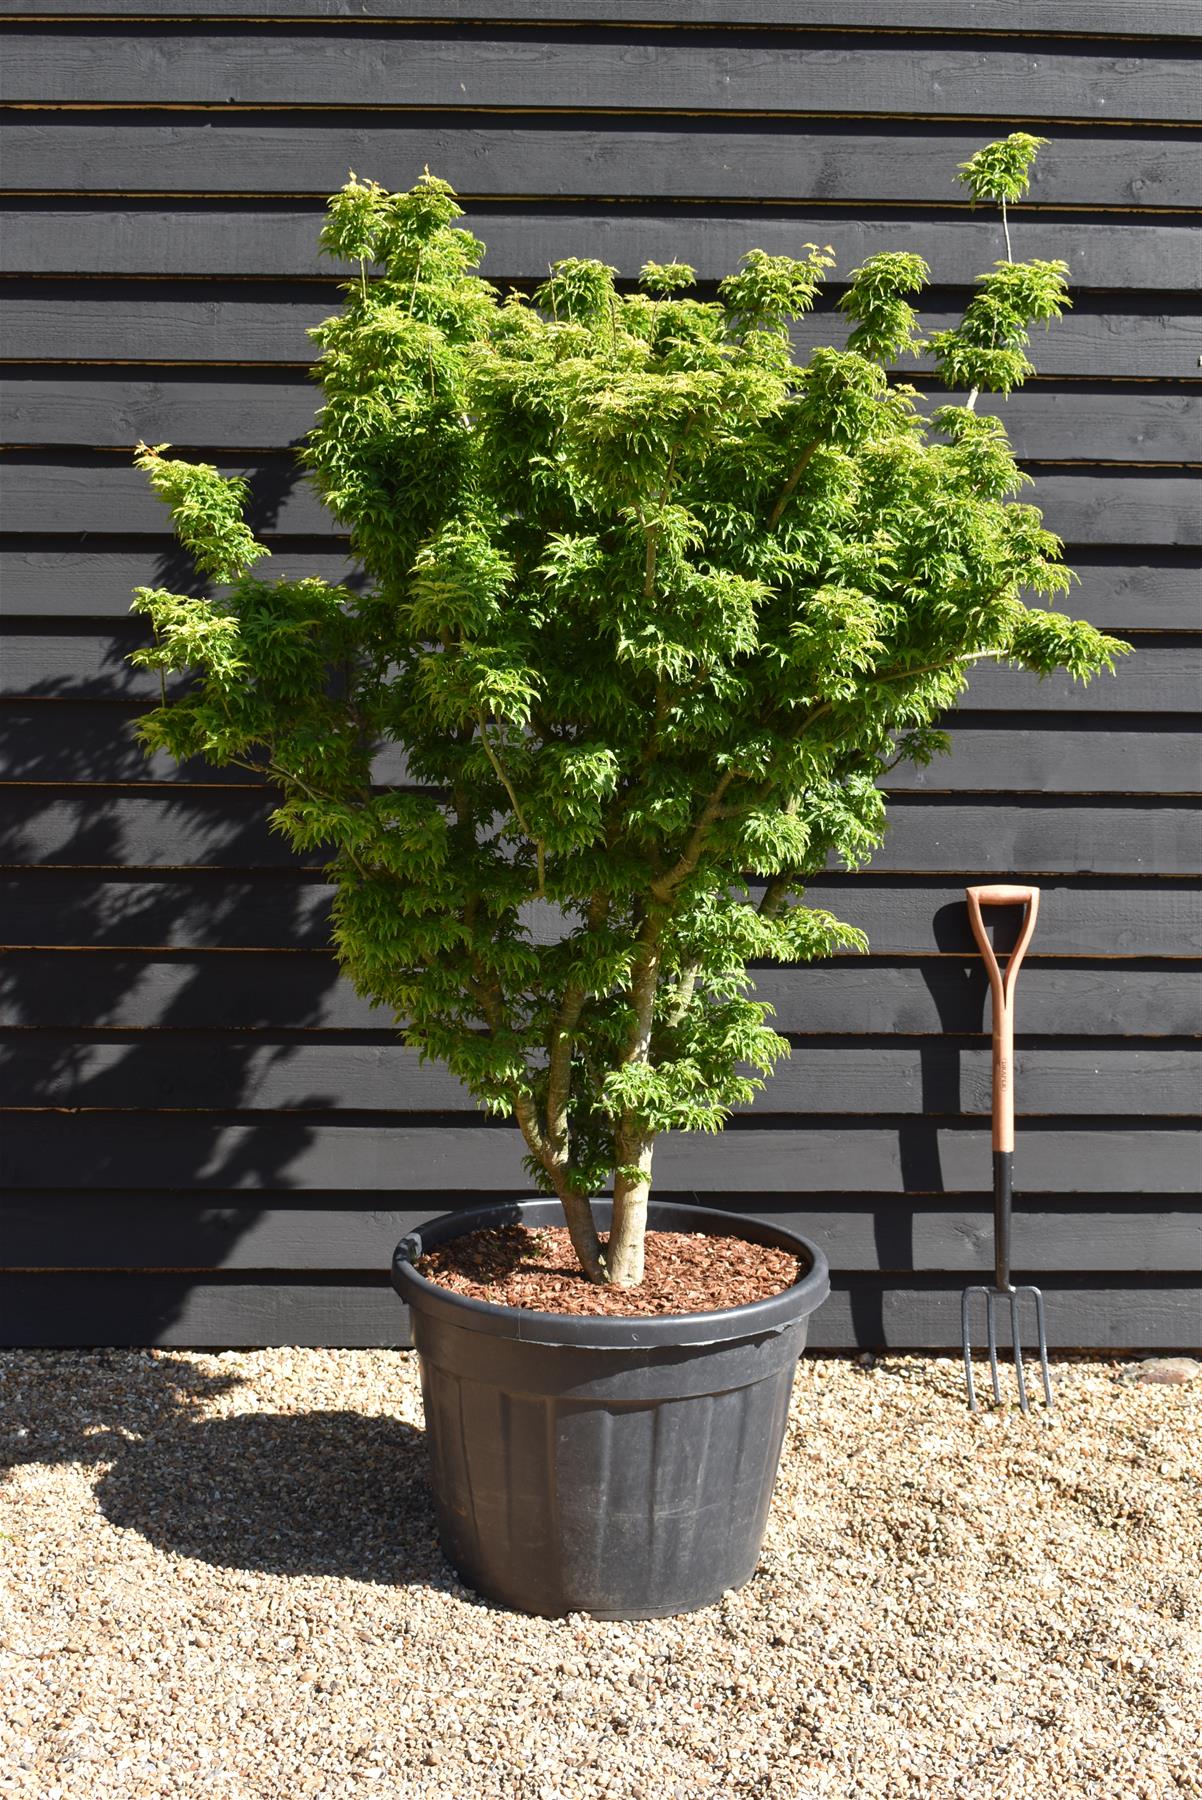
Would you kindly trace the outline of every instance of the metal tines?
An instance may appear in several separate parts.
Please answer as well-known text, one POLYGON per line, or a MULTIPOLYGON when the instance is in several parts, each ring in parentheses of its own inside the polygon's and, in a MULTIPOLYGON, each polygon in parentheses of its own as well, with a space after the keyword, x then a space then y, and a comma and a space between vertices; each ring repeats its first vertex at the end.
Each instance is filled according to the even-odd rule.
POLYGON ((1011 1281, 1011 1233, 1014 1129, 1013 1048, 1014 1026, 1014 989, 1018 970, 1033 935, 1039 900, 1038 888, 999 885, 967 889, 970 923, 988 971, 992 997, 992 1115, 995 1284, 974 1284, 963 1290, 961 1306, 962 1344, 970 1412, 978 1409, 972 1362, 970 1311, 974 1295, 984 1296, 986 1330, 994 1403, 1003 1405, 998 1359, 998 1312, 1007 1308, 1021 1411, 1028 1413, 1030 1406, 1023 1363, 1021 1317, 1023 1298, 1033 1299, 1044 1397, 1049 1410, 1053 1404, 1042 1291, 1030 1284, 1014 1286, 1011 1281), (1003 975, 983 924, 982 905, 1023 904, 1025 911, 1019 935, 1003 975))
POLYGON ((1054 1407, 1047 1350, 1043 1298, 1040 1288, 1029 1284, 1004 1288, 978 1284, 963 1290, 961 1305, 963 1354, 970 1411, 976 1413, 978 1406, 974 1378, 970 1332, 970 1306, 973 1295, 984 1296, 988 1350, 994 1403, 1000 1407, 1003 1403, 999 1372, 996 1312, 999 1305, 1008 1304, 1012 1346, 1020 1408, 1026 1414, 1030 1409, 1025 1377, 1020 1326, 1020 1299, 1025 1296, 1033 1297, 1044 1398, 1048 1409, 1054 1407))

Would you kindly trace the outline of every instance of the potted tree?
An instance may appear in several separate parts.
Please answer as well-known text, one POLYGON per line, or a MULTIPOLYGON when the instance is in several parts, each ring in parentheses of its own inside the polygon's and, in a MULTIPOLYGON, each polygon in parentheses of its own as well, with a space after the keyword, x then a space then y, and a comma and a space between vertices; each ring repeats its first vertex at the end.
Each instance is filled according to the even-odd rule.
MULTIPOLYGON (((774 1227, 697 1208, 651 1207, 651 1230, 712 1237, 711 1283, 698 1302, 640 1307, 654 1144, 665 1131, 716 1131, 786 1050, 747 971, 755 960, 806 961, 865 940, 801 896, 810 871, 865 862, 885 831, 884 772, 947 747, 937 722, 984 657, 1089 677, 1125 648, 1084 623, 1022 601, 1063 591, 1070 578, 1037 510, 1012 499, 1023 483, 999 421, 973 410, 978 389, 1007 393, 1025 378, 1027 330, 1067 305, 1063 264, 1003 260, 984 276, 960 323, 928 339, 938 370, 970 399, 923 417, 914 389, 889 382, 885 367, 921 347, 913 303, 929 272, 917 254, 881 253, 852 273, 838 301, 851 335, 796 362, 789 329, 815 303, 834 256, 810 244, 797 259, 754 251, 704 299, 686 265, 648 263, 632 292, 600 261, 564 260, 532 296, 500 295, 474 272, 483 247, 460 227, 452 189, 427 173, 407 194, 352 179, 330 202, 323 248, 358 267, 339 313, 315 329, 323 401, 303 459, 369 580, 363 589, 250 573, 265 553, 243 521, 244 484, 140 445, 138 459, 218 599, 138 589, 155 640, 134 661, 196 678, 140 721, 147 749, 249 767, 283 791, 270 822, 300 851, 327 853, 338 959, 356 987, 395 1016, 408 1042, 446 1063, 487 1110, 516 1120, 539 1199, 439 1219, 397 1247, 393 1281, 413 1310, 444 1545, 473 1586, 525 1610, 639 1616, 699 1606, 751 1575, 767 1514, 794 1366, 828 1279, 820 1250, 774 1227), (446 1248, 469 1238, 539 1261, 529 1228, 568 1234, 587 1310, 505 1305, 445 1283, 446 1248), (731 1240, 786 1259, 745 1304, 725 1304, 731 1240)), ((974 199, 1019 197, 1038 141, 1018 133, 962 167, 974 199)))

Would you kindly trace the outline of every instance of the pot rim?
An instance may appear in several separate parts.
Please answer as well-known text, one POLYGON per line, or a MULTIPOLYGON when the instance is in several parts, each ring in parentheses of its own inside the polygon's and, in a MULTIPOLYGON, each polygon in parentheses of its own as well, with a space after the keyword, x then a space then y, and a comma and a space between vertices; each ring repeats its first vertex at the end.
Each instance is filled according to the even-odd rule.
MULTIPOLYGON (((457 1327, 516 1340, 618 1350, 694 1345, 776 1334, 802 1322, 826 1300, 830 1291, 828 1262, 820 1247, 797 1232, 758 1217, 669 1201, 650 1201, 649 1228, 699 1230, 708 1235, 729 1235, 794 1251, 808 1259, 808 1270, 781 1292, 733 1307, 703 1312, 624 1316, 556 1313, 508 1306, 461 1295, 422 1275, 414 1265, 427 1249, 477 1230, 508 1223, 529 1223, 532 1208, 544 1208, 552 1216, 533 1223, 563 1223, 560 1201, 543 1195, 466 1208, 438 1216, 401 1239, 394 1253, 391 1272, 394 1289, 417 1313, 431 1315, 457 1327)), ((594 1201, 604 1230, 610 1200, 594 1201)))

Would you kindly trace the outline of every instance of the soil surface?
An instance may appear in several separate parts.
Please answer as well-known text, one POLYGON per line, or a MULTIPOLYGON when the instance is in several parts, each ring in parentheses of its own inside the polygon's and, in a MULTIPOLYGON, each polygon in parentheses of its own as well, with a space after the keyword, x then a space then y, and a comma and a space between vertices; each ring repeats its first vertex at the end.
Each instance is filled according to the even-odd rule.
POLYGON ((415 1266, 423 1276, 464 1296, 505 1306, 571 1315, 649 1316, 723 1310, 781 1293, 808 1271, 806 1265, 791 1252, 733 1237, 649 1230, 645 1239, 645 1278, 638 1288, 624 1289, 593 1284, 581 1271, 565 1227, 536 1229, 517 1224, 472 1232, 424 1255, 415 1266))

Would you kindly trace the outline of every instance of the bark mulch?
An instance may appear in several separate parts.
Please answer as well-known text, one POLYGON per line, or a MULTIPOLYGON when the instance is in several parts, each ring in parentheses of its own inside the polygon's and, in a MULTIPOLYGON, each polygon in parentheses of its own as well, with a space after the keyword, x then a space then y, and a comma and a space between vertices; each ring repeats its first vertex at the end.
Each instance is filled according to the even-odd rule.
POLYGON ((808 1271, 792 1252, 734 1237, 666 1231, 647 1231, 644 1281, 635 1289, 604 1287, 590 1282, 580 1269, 565 1227, 534 1229, 516 1224, 472 1232, 425 1254, 416 1265, 419 1274, 459 1294, 503 1306, 572 1315, 648 1316, 721 1310, 762 1299, 784 1290, 808 1271))

